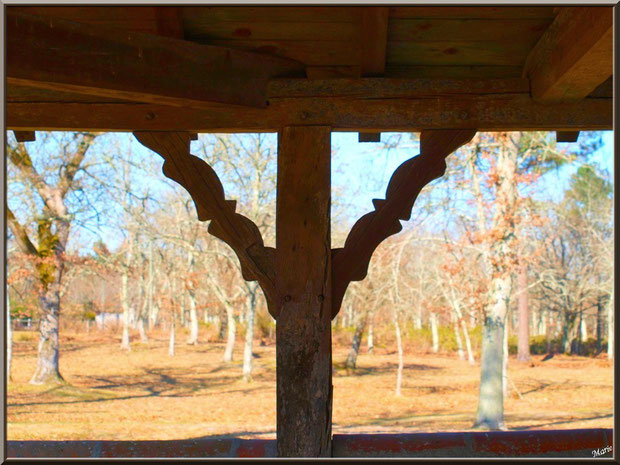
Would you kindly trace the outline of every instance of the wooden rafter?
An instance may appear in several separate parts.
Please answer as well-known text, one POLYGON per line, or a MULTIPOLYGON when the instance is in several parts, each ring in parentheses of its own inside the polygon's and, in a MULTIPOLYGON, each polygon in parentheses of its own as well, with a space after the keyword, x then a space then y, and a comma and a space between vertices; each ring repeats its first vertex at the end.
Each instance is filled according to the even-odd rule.
POLYGON ((144 145, 164 158, 163 172, 165 176, 182 185, 190 194, 195 204, 199 221, 211 220, 208 231, 229 245, 236 253, 240 261, 243 278, 249 281, 258 281, 264 292, 270 313, 275 317, 274 299, 275 295, 274 278, 274 249, 264 246, 262 236, 257 226, 248 218, 235 212, 236 202, 225 199, 223 187, 216 173, 206 162, 190 153, 190 134, 185 132, 134 132, 135 137, 144 145))
MULTIPOLYGON (((386 68, 386 55, 388 31, 389 7, 362 7, 360 18, 361 72, 362 76, 383 76, 386 68)), ((380 139, 380 133, 359 133, 359 142, 378 142, 380 139)))
POLYGON ((549 103, 578 101, 584 98, 613 73, 613 7, 561 7, 554 21, 528 56, 524 69, 524 75, 530 79, 533 97, 537 100, 549 103))
POLYGON ((261 107, 266 106, 267 80, 276 76, 303 73, 303 66, 291 60, 217 47, 201 45, 156 35, 120 31, 104 27, 87 26, 74 22, 14 13, 7 11, 7 83, 137 101, 208 109, 210 102, 223 102, 231 104, 261 107))
POLYGON ((422 189, 431 181, 443 175, 445 168, 445 158, 457 149, 471 140, 477 131, 469 129, 454 130, 422 131, 420 138, 420 155, 406 161, 397 168, 388 184, 385 200, 373 199, 375 210, 361 217, 353 226, 345 242, 344 247, 332 250, 332 318, 337 315, 347 288, 351 281, 360 281, 366 277, 370 260, 375 249, 388 237, 399 232, 402 228, 400 221, 409 219, 415 200, 422 189))

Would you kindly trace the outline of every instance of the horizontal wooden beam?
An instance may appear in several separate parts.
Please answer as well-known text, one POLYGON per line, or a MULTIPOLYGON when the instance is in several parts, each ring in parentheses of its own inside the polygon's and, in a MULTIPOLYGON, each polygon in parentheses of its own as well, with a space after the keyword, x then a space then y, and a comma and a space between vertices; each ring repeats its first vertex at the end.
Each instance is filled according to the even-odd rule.
POLYGON ((545 102, 564 102, 577 101, 588 95, 600 84, 612 75, 613 67, 613 7, 562 7, 551 25, 528 56, 524 68, 524 75, 530 78, 533 98, 545 102))
POLYGON ((374 99, 346 98, 271 98, 269 107, 262 109, 215 104, 204 110, 150 104, 120 103, 6 103, 7 128, 14 130, 39 130, 156 131, 223 132, 273 132, 286 125, 327 125, 338 131, 366 132, 411 131, 451 128, 455 129, 476 128, 480 131, 541 130, 555 131, 598 130, 612 130, 613 103, 611 98, 587 98, 578 103, 548 105, 534 102, 528 94, 494 94, 464 97, 457 95, 440 98, 378 98, 374 99))
POLYGON ((19 142, 31 142, 36 140, 36 136, 35 131, 14 131, 14 135, 18 143, 19 142))
POLYGON ((198 108, 209 108, 209 102, 215 102, 260 107, 266 106, 266 90, 268 80, 276 76, 304 75, 304 66, 292 60, 218 47, 201 45, 178 39, 118 30, 57 19, 13 13, 9 7, 7 11, 7 83, 144 102, 198 108))
POLYGON ((381 137, 381 133, 379 132, 360 132, 358 136, 358 141, 361 143, 376 143, 380 142, 381 137))
POLYGON ((572 143, 577 142, 580 132, 578 131, 557 131, 556 134, 556 142, 561 143, 572 143))

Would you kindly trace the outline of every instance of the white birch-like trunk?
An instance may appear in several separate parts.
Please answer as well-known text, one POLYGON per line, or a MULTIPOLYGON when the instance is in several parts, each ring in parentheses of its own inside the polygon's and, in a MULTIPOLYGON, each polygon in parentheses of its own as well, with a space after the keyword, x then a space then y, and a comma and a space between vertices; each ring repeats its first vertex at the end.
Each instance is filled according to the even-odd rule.
POLYGON ((460 360, 465 360, 465 357, 461 338, 459 328, 458 320, 455 320, 454 325, 454 331, 457 344, 458 355, 460 360))
POLYGON ((121 278, 121 302, 123 313, 123 323, 121 343, 120 347, 124 350, 131 350, 129 333, 130 319, 130 309, 128 299, 128 270, 124 266, 121 278))
POLYGON ((607 351, 608 359, 613 359, 614 341, 614 331, 613 327, 614 323, 614 317, 613 312, 614 308, 613 304, 614 294, 613 289, 608 304, 608 317, 607 321, 608 331, 608 344, 607 351))
POLYGON ((189 314, 190 318, 190 332, 187 344, 198 345, 198 335, 199 329, 195 295, 194 291, 191 288, 188 292, 189 296, 189 304, 190 310, 189 314))
POLYGON ((7 363, 6 370, 7 382, 10 382, 12 379, 11 374, 12 352, 12 341, 13 343, 11 320, 8 287, 6 289, 6 311, 7 333, 7 363))
POLYGON ((369 354, 373 352, 374 348, 374 342, 373 325, 372 319, 369 323, 368 329, 367 344, 367 350, 369 354))
POLYGON ((436 354, 439 350, 439 340, 437 322, 437 316, 435 312, 431 312, 429 317, 431 327, 432 339, 432 352, 436 354))
POLYGON ((508 346, 509 326, 505 320, 504 328, 503 343, 503 352, 502 375, 502 387, 504 399, 508 396, 508 361, 508 346))
POLYGON ((225 351, 223 358, 224 362, 229 362, 233 360, 233 355, 236 333, 236 325, 234 317, 233 308, 227 304, 226 308, 227 324, 227 339, 225 351))
POLYGON ((397 396, 401 396, 401 392, 403 372, 403 365, 404 367, 403 358, 403 350, 400 327, 397 316, 394 311, 394 323, 396 336, 398 356, 398 366, 396 384, 396 390, 395 392, 397 396))
POLYGON ((588 332, 586 318, 582 316, 580 328, 581 334, 581 341, 586 342, 588 338, 588 332))
POLYGON ((468 329, 466 324, 464 320, 461 320, 461 325, 463 332, 465 340, 468 358, 468 361, 470 365, 474 365, 475 364, 475 360, 472 349, 471 342, 468 329))
POLYGON ((175 354, 175 326, 176 315, 173 314, 172 319, 170 326, 169 341, 168 355, 172 358, 175 354))
POLYGON ((248 297, 246 319, 246 328, 244 348, 243 371, 243 381, 250 382, 252 378, 252 368, 254 329, 254 321, 255 317, 257 284, 253 283, 249 285, 253 287, 248 297))

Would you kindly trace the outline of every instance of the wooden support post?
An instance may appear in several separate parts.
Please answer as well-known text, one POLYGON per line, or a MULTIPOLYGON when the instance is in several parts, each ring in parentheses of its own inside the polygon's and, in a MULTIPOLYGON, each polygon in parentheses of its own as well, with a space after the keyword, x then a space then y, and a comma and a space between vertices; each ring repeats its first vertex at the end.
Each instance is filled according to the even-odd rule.
POLYGON ((330 127, 316 127, 285 127, 279 132, 276 222, 276 242, 275 279, 277 302, 276 348, 277 366, 277 448, 279 457, 331 457, 332 375, 331 337, 330 168, 330 127))

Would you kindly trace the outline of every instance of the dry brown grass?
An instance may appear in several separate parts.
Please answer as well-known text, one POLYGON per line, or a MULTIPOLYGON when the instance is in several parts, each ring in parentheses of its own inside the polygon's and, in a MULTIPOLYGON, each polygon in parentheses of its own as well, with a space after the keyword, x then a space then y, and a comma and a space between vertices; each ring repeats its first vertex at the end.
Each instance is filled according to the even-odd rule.
MULTIPOLYGON (((152 339, 148 346, 134 343, 131 353, 121 352, 116 336, 93 332, 90 336, 72 334, 61 337, 61 371, 69 384, 55 387, 32 386, 27 383, 35 367, 36 338, 17 333, 14 351, 13 380, 8 389, 8 440, 66 440, 89 439, 113 440, 184 439, 218 435, 275 438, 276 413, 275 368, 275 345, 256 346, 254 378, 249 384, 241 380, 242 343, 238 341, 233 364, 222 363, 223 343, 211 343, 192 346, 178 343, 176 357, 168 357, 165 335, 152 339)), ((334 433, 353 432, 399 432, 468 430, 472 425, 477 405, 479 365, 472 367, 450 354, 436 355, 407 352, 402 397, 394 396, 396 354, 377 348, 374 354, 360 353, 357 370, 349 372, 342 367, 348 348, 334 347, 334 433)), ((553 429, 613 427, 613 365, 607 359, 557 356, 543 363, 537 355, 533 364, 522 364, 510 359, 509 373, 522 397, 511 390, 504 407, 508 429, 553 429)))

